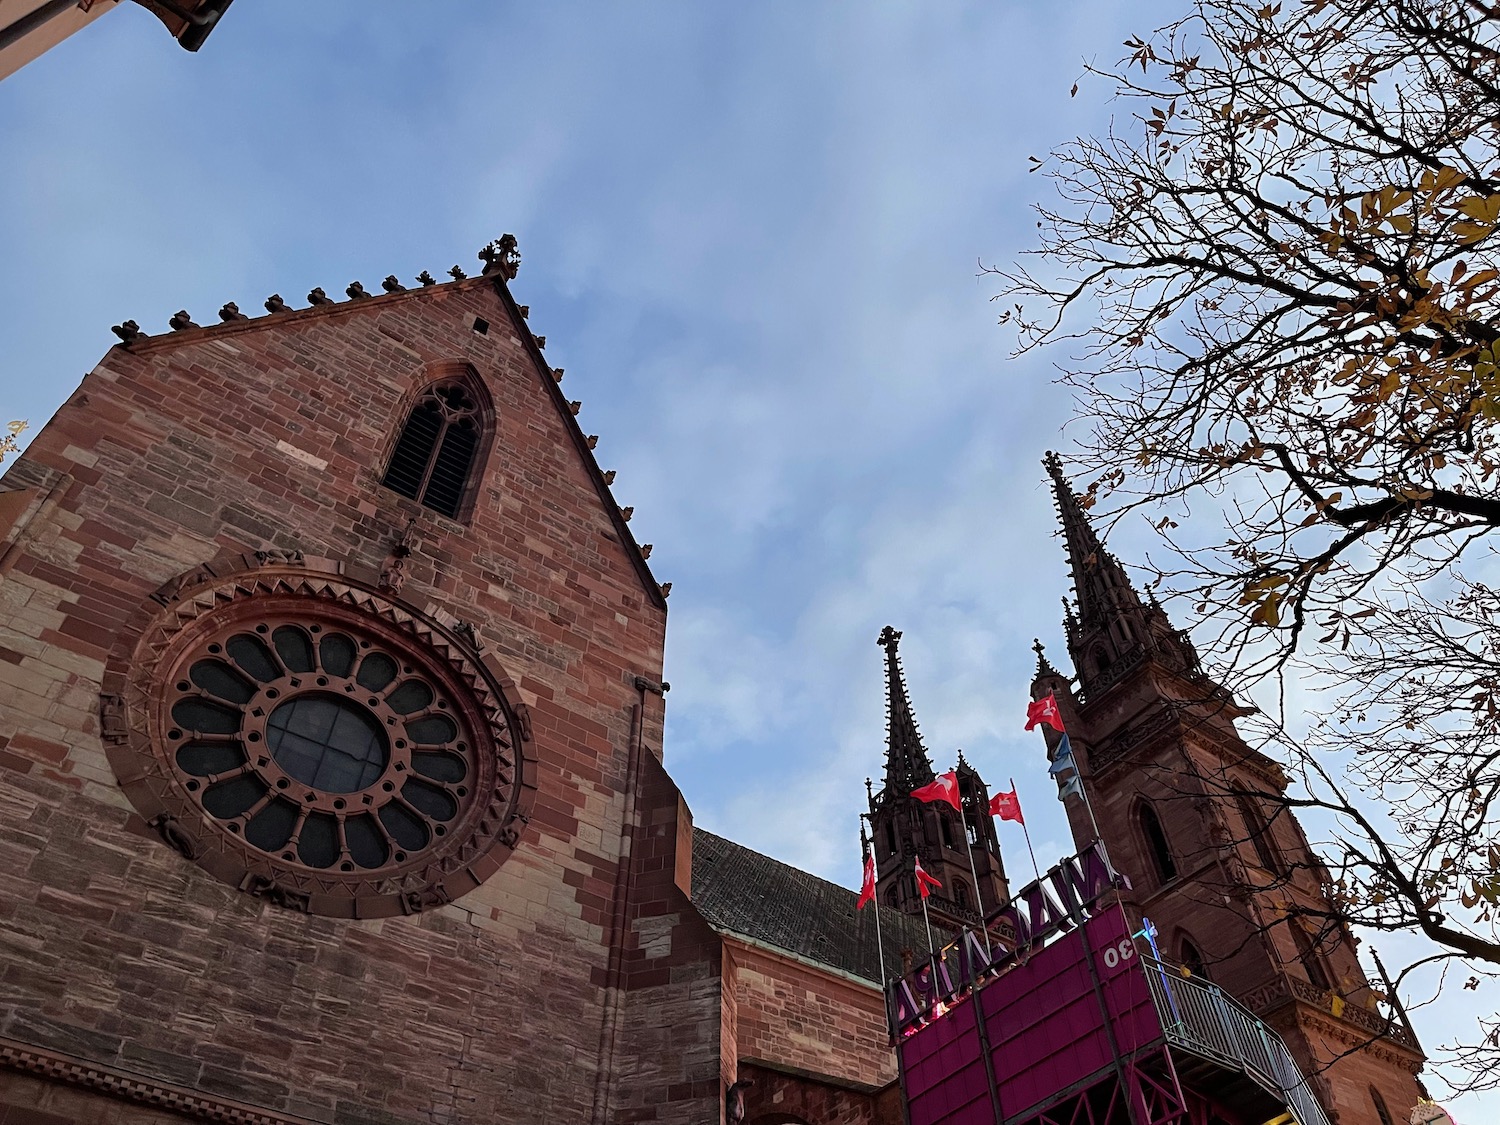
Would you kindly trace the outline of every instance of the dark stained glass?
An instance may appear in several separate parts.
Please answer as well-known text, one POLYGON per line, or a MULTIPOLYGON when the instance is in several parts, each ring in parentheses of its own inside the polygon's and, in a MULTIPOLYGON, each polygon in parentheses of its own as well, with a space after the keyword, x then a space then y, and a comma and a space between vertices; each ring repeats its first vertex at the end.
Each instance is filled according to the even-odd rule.
POLYGON ((388 705, 394 710, 403 715, 422 710, 433 702, 434 694, 431 688, 424 682, 417 680, 407 680, 397 687, 387 698, 388 705))
POLYGON ((351 857, 362 868, 374 868, 382 866, 388 859, 388 849, 384 835, 371 815, 364 814, 347 818, 344 827, 346 841, 351 857))
POLYGON ((323 670, 331 675, 348 676, 352 670, 356 653, 355 643, 350 637, 339 633, 327 633, 320 642, 320 657, 323 670))
POLYGON ((414 808, 435 820, 445 822, 452 819, 457 813, 457 804, 451 796, 439 788, 414 778, 407 781, 401 792, 404 799, 414 808))
POLYGON ((238 666, 259 682, 266 683, 279 678, 282 673, 267 647, 255 636, 248 634, 237 634, 229 639, 225 646, 228 653, 238 666))
POLYGON ((463 780, 467 771, 463 758, 453 754, 434 752, 414 752, 411 757, 412 768, 424 776, 440 782, 458 783, 463 780))
POLYGON ((249 701, 255 693, 255 689, 240 675, 220 660, 201 660, 192 665, 190 672, 192 682, 215 697, 232 703, 243 704, 249 701))
POLYGON ((333 793, 355 792, 368 786, 380 777, 389 759, 385 734, 373 716, 357 705, 329 694, 302 695, 275 708, 267 722, 267 742, 276 761, 289 776, 316 789, 333 793))
POLYGON ((409 852, 418 850, 427 845, 429 835, 425 823, 414 813, 398 801, 392 801, 379 809, 378 817, 394 841, 409 852))
POLYGON ((205 809, 212 815, 221 819, 229 819, 243 814, 255 805, 268 791, 264 783, 254 774, 244 774, 216 783, 205 790, 202 799, 205 809))
POLYGON ((239 744, 232 742, 217 742, 213 743, 191 742, 179 748, 176 754, 177 765, 187 773, 200 777, 232 771, 244 765, 247 760, 239 744))
POLYGON ((308 673, 314 670, 313 652, 310 638, 299 629, 283 625, 275 630, 272 637, 276 650, 288 670, 292 672, 308 673))
POLYGON ((360 686, 370 691, 379 691, 388 685, 397 675, 397 665, 389 656, 377 652, 366 656, 360 667, 356 679, 360 686))
POLYGON ((299 810, 297 806, 286 800, 278 799, 270 802, 245 825, 244 838, 254 846, 266 851, 275 851, 283 847, 289 840, 295 826, 299 810))
POLYGON ((328 813, 312 813, 305 819, 299 839, 298 857, 306 865, 316 868, 325 868, 333 865, 339 855, 337 819, 328 813))
POLYGON ((232 734, 238 732, 240 725, 240 712, 206 699, 188 698, 176 703, 171 710, 174 722, 191 731, 208 734, 232 734))
POLYGON ((457 728, 451 719, 441 715, 430 715, 407 724, 407 733, 412 741, 421 745, 441 745, 453 741, 457 734, 457 728))

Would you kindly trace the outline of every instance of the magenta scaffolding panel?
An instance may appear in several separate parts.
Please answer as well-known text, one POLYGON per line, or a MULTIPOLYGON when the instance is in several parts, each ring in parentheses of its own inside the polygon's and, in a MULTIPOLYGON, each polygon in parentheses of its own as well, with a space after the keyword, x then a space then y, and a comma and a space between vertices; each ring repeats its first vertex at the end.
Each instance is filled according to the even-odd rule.
POLYGON ((1019 940, 986 947, 984 936, 968 933, 890 988, 891 1010, 910 1125, 1196 1125, 1217 1118, 1233 1125, 1259 1123, 1287 1113, 1299 1125, 1327 1125, 1326 1118, 1279 1036, 1221 990, 1161 965, 1132 933, 1125 911, 1103 879, 1084 877, 1108 866, 1101 852, 1066 862, 996 915, 1019 940))

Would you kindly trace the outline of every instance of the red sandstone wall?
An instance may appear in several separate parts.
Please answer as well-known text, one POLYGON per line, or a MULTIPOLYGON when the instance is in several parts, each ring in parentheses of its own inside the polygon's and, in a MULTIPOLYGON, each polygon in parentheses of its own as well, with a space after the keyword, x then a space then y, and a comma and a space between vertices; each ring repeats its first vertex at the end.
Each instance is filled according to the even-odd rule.
MULTIPOLYGON (((7 475, 6 484, 34 490, 0 554, 0 1035, 318 1121, 589 1121, 595 1113, 605 997, 614 971, 608 950, 637 674, 660 679, 664 613, 649 595, 549 393, 490 281, 472 282, 196 332, 108 354, 7 475), (411 917, 353 923, 291 913, 211 879, 148 831, 118 789, 100 743, 97 713, 101 663, 122 622, 159 584, 224 551, 285 547, 377 569, 412 513, 421 537, 402 595, 419 606, 430 599, 475 622, 531 710, 539 790, 518 851, 484 886, 448 906, 411 917), (464 525, 420 509, 377 485, 401 401, 421 380, 426 363, 468 360, 493 392, 500 421, 471 523, 464 525), (488 336, 470 330, 476 314, 491 322, 488 336)), ((636 1090, 659 1107, 704 1104, 696 1088, 636 1090)), ((716 971, 697 982, 665 979, 705 1004, 718 1004, 716 971)), ((646 696, 646 752, 660 754, 660 701, 646 696)))
POLYGON ((896 1077, 895 1055, 888 1045, 883 1001, 878 987, 814 967, 763 947, 726 937, 736 1002, 736 1039, 739 1059, 786 1069, 868 1089, 884 1086, 896 1077))

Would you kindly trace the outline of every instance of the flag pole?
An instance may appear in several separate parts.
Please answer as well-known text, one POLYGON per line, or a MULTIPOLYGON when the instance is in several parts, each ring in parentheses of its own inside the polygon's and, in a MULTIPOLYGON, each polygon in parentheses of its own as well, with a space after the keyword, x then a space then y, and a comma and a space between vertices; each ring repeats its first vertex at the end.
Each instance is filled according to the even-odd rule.
MULTIPOLYGON (((1030 857, 1038 883, 1042 880, 1034 852, 1028 829, 1023 817, 1020 821, 1030 857)), ((1012 776, 1010 779, 1012 794, 1016 793, 1016 786, 1012 776)))
MULTIPOLYGON (((985 914, 982 891, 973 854, 973 845, 970 836, 964 807, 965 803, 961 783, 958 794, 959 808, 962 828, 965 836, 971 875, 974 881, 974 887, 981 931, 984 941, 987 958, 992 954, 987 926, 985 922, 985 914)), ((962 759, 962 750, 959 754, 962 759)), ((955 781, 957 776, 955 770, 955 781)))
MULTIPOLYGON (((880 923, 880 900, 877 892, 872 904, 875 909, 875 920, 877 936, 877 946, 882 993, 886 992, 887 982, 883 952, 883 940, 880 923)), ((864 822, 869 814, 861 814, 860 835, 862 846, 862 860, 870 854, 871 843, 866 834, 864 822)))
POLYGON ((917 879, 919 895, 921 902, 929 947, 930 956, 936 961, 936 952, 932 934, 927 904, 927 895, 925 886, 917 879))

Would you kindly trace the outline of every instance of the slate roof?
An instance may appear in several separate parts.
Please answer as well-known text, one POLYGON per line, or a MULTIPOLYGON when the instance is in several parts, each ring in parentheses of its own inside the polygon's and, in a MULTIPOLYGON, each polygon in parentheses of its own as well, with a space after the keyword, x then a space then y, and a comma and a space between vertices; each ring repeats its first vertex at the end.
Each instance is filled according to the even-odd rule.
MULTIPOLYGON (((927 933, 922 921, 881 905, 856 911, 857 892, 822 879, 699 828, 693 828, 692 903, 715 930, 742 936, 875 983, 879 982, 875 910, 879 910, 888 977, 902 972, 901 949, 906 948, 921 956, 927 952, 927 933)), ((935 939, 944 940, 940 931, 934 931, 935 939)))

